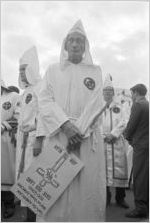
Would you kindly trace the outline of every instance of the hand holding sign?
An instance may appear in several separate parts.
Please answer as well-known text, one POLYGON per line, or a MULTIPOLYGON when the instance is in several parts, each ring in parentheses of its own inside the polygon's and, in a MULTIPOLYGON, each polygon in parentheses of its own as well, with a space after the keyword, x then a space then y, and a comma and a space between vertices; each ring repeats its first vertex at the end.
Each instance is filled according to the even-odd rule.
POLYGON ((45 149, 37 158, 32 164, 28 170, 21 175, 19 179, 16 183, 12 188, 12 192, 24 203, 36 213, 40 216, 44 215, 60 196, 63 192, 66 189, 73 179, 83 167, 83 163, 73 154, 68 154, 62 145, 56 140, 52 141, 54 142, 49 142, 49 147, 45 148, 45 149))

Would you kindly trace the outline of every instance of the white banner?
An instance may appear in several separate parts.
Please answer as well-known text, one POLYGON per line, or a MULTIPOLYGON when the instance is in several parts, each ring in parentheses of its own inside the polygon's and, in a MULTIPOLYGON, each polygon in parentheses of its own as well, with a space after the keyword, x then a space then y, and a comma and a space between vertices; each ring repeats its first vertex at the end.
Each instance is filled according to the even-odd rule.
POLYGON ((48 210, 55 202, 83 167, 83 163, 73 154, 68 154, 60 144, 57 140, 55 143, 50 143, 49 148, 45 149, 45 150, 36 160, 24 174, 22 174, 20 178, 12 188, 11 191, 26 205, 31 209, 38 215, 41 216, 45 214, 48 210))

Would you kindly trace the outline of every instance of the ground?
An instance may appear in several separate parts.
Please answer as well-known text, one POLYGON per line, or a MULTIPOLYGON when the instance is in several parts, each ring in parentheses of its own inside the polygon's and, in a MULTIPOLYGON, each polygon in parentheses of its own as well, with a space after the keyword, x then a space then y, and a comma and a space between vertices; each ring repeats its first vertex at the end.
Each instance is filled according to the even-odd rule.
POLYGON ((125 209, 117 206, 115 202, 115 191, 116 190, 112 189, 112 198, 111 203, 106 210, 106 221, 109 222, 149 222, 149 219, 133 218, 127 218, 125 217, 125 213, 134 208, 134 204, 133 191, 131 190, 126 190, 126 197, 125 199, 127 203, 128 203, 130 207, 129 209, 125 209))
MULTIPOLYGON (((115 194, 115 190, 113 189, 111 189, 112 193, 112 198, 110 206, 106 209, 106 222, 149 222, 149 219, 144 219, 135 218, 137 219, 127 218, 125 217, 125 213, 129 210, 119 207, 115 204, 115 198, 114 200, 115 194)), ((1 221, 4 222, 26 222, 26 208, 24 207, 16 206, 16 208, 15 215, 12 217, 6 220, 5 221, 2 217, 1 221)), ((126 200, 128 204, 129 204, 131 209, 134 208, 133 191, 131 190, 126 190, 126 200)), ((2 211, 3 213, 3 210, 2 211)))

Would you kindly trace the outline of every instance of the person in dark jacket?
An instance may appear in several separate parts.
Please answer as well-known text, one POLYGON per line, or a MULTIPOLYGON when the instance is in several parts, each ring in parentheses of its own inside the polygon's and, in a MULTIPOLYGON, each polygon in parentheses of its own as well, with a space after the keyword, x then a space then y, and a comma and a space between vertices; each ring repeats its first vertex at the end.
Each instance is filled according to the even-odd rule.
POLYGON ((146 86, 142 84, 138 84, 136 85, 130 89, 131 91, 133 103, 131 110, 131 113, 130 118, 125 131, 125 137, 129 142, 133 148, 133 189, 134 195, 135 209, 127 213, 126 212, 126 217, 134 218, 141 217, 145 217, 148 215, 149 207, 149 103, 146 99, 145 96, 147 92, 146 86))

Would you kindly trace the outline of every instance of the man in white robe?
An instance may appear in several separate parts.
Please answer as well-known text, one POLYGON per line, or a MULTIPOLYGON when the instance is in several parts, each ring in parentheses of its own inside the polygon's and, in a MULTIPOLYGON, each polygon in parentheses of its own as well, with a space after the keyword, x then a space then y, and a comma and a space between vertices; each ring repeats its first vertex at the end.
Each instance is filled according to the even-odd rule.
POLYGON ((129 146, 127 142, 124 138, 122 134, 126 126, 127 122, 126 117, 126 113, 125 115, 126 110, 124 110, 123 105, 116 102, 115 103, 114 90, 112 83, 112 77, 108 74, 106 77, 104 84, 103 91, 104 99, 105 101, 112 100, 112 101, 108 108, 104 111, 103 118, 103 123, 104 141, 106 160, 106 166, 107 188, 107 205, 109 205, 111 200, 111 193, 109 188, 111 187, 115 187, 116 189, 116 197, 115 195, 116 202, 119 206, 125 208, 129 208, 129 207, 125 200, 125 187, 128 187, 128 173, 127 156, 128 146, 129 146))
MULTIPOLYGON (((33 161, 34 158, 33 153, 33 146, 35 141, 36 133, 36 124, 38 112, 38 102, 37 97, 38 91, 40 87, 41 78, 39 74, 39 64, 37 52, 36 47, 33 46, 24 53, 21 58, 19 62, 20 65, 19 70, 19 84, 20 88, 24 90, 23 94, 21 96, 20 100, 19 117, 19 121, 17 137, 17 154, 16 161, 17 159, 16 166, 16 179, 18 179, 22 173, 28 169, 33 161)), ((29 220, 35 221, 35 215, 32 211, 27 208, 28 219, 26 220, 31 221, 29 220)))
MULTIPOLYGON (((78 21, 69 32, 63 43, 60 58, 60 63, 49 67, 44 78, 39 96, 39 105, 40 109, 37 127, 37 139, 35 145, 35 155, 39 155, 41 151, 44 152, 44 146, 51 140, 57 140, 62 144, 64 144, 62 135, 64 134, 68 142, 68 151, 76 154, 84 163, 84 167, 71 183, 65 191, 43 218, 37 217, 37 221, 59 222, 62 221, 97 222, 105 220, 106 192, 105 160, 102 135, 98 135, 102 134, 98 124, 92 127, 87 129, 88 134, 84 138, 81 132, 81 129, 77 128, 77 124, 80 119, 84 122, 84 111, 86 115, 85 120, 89 117, 90 119, 89 113, 86 113, 86 106, 95 92, 96 87, 100 86, 98 93, 97 107, 101 110, 102 106, 102 76, 100 67, 93 64, 89 49, 89 44, 83 27, 81 21, 78 21)), ((91 108, 91 114, 95 109, 95 107, 91 108)))
POLYGON ((7 88, 2 80, 1 81, 1 192, 2 190, 1 195, 2 206, 4 207, 3 218, 7 218, 11 217, 14 213, 15 208, 14 201, 14 196, 10 190, 11 186, 14 184, 15 180, 15 162, 16 150, 15 146, 16 144, 16 140, 15 135, 17 131, 17 121, 15 118, 15 112, 16 106, 18 99, 18 94, 14 92, 10 92, 8 88, 7 88))

